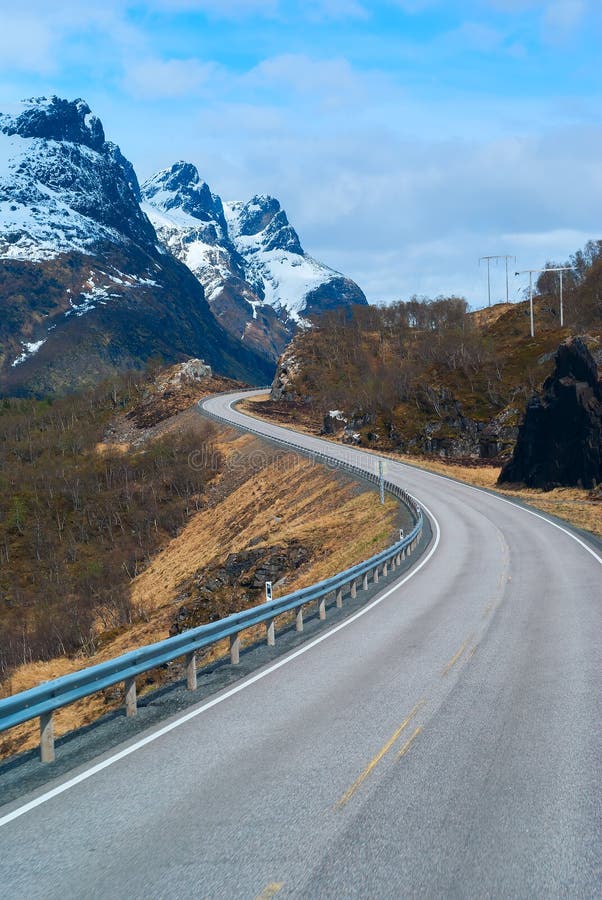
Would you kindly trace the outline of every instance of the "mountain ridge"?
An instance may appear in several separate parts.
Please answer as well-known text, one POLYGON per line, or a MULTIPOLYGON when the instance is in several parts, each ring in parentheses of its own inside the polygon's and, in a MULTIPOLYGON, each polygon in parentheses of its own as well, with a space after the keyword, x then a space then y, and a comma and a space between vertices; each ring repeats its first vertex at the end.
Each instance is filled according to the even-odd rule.
POLYGON ((234 339, 217 322, 208 305, 201 285, 184 265, 164 249, 140 205, 140 189, 134 169, 115 144, 105 140, 104 129, 83 100, 68 101, 53 97, 23 101, 13 114, 0 114, 0 299, 4 313, 0 319, 0 392, 11 394, 46 394, 92 383, 118 370, 143 368, 151 357, 161 356, 166 362, 176 362, 191 356, 202 357, 219 373, 253 383, 264 383, 274 370, 268 360, 234 339))
POLYGON ((267 194, 256 195, 248 201, 224 201, 212 191, 191 163, 180 161, 155 174, 142 185, 142 206, 164 244, 176 257, 186 264, 204 287, 209 304, 216 317, 229 332, 275 361, 295 332, 298 324, 309 316, 334 307, 368 304, 364 294, 354 282, 305 253, 298 235, 277 199, 267 194))

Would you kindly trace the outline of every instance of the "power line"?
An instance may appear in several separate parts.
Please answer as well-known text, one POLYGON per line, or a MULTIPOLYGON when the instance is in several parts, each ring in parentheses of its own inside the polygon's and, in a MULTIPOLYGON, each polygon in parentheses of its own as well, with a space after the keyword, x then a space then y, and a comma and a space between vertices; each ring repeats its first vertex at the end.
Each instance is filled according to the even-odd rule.
POLYGON ((560 324, 561 328, 564 327, 563 295, 563 273, 566 271, 570 271, 575 270, 576 267, 572 266, 566 266, 562 267, 553 267, 547 268, 541 271, 559 272, 560 300, 560 324))
POLYGON ((506 302, 509 303, 509 289, 508 266, 508 260, 513 260, 516 264, 516 257, 509 255, 491 255, 487 256, 483 256, 479 258, 479 265, 483 259, 487 261, 488 294, 488 305, 491 306, 491 292, 490 265, 491 261, 504 260, 505 262, 506 297, 506 302))
POLYGON ((567 271, 574 270, 575 266, 567 266, 565 267, 548 267, 533 269, 529 269, 515 272, 515 276, 526 274, 530 275, 529 284, 530 322, 530 329, 531 337, 534 337, 533 295, 533 291, 532 280, 533 274, 547 272, 560 272, 560 326, 564 327, 563 294, 563 272, 567 271))
POLYGON ((546 270, 540 269, 529 269, 515 272, 515 277, 524 274, 529 274, 529 292, 530 314, 530 333, 531 337, 534 337, 534 327, 533 304, 533 295, 532 282, 533 274, 541 272, 546 270))

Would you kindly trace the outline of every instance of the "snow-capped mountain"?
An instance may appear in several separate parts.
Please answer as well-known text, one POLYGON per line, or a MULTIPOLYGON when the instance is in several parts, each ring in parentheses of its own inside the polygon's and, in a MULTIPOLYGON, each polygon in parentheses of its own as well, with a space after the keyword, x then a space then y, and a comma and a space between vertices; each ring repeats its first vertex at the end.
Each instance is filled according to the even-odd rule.
POLYGON ((275 360, 293 335, 297 323, 311 314, 335 307, 367 303, 366 298, 354 282, 305 254, 297 234, 277 200, 269 196, 257 196, 248 202, 224 202, 202 181, 196 168, 189 163, 180 162, 158 173, 142 185, 142 207, 166 247, 192 271, 204 288, 207 299, 218 320, 234 335, 275 360))
POLYGON ((227 334, 212 315, 198 280, 159 241, 151 223, 140 208, 140 188, 133 168, 115 144, 106 141, 102 125, 83 100, 69 101, 55 97, 29 100, 0 115, 0 382, 0 391, 27 391, 44 392, 95 380, 118 369, 141 366, 149 357, 159 355, 172 362, 187 356, 201 356, 220 373, 264 382, 271 369, 267 362, 227 334))

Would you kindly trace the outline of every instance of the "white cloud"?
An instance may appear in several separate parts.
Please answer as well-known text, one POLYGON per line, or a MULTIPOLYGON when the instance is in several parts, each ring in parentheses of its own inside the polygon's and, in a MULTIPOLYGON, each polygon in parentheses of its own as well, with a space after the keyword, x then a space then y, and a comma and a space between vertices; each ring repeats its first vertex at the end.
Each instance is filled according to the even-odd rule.
POLYGON ((196 59, 177 59, 163 60, 155 58, 149 58, 128 64, 124 78, 124 88, 135 97, 152 99, 184 97, 195 93, 216 76, 219 70, 215 64, 209 63, 205 64, 196 59))
POLYGON ((10 12, 3 20, 0 29, 0 68, 10 71, 26 71, 38 74, 48 74, 56 69, 55 36, 49 23, 26 13, 10 12))
POLYGON ((357 0, 308 0, 305 4, 305 8, 309 17, 315 20, 334 19, 368 19, 370 15, 367 8, 357 0))
POLYGON ((442 0, 392 0, 393 5, 398 7, 408 14, 414 14, 421 13, 426 10, 441 4, 442 0))
POLYGON ((263 88, 283 94, 290 103, 291 92, 304 95, 319 106, 345 105, 354 104, 371 97, 377 92, 381 98, 389 92, 390 80, 385 76, 378 73, 360 73, 344 58, 315 59, 304 54, 283 54, 266 59, 241 78, 240 85, 247 88, 263 88))
POLYGON ((555 0, 555 2, 550 3, 545 12, 544 19, 544 27, 547 33, 559 37, 565 36, 567 32, 572 31, 580 25, 584 19, 586 12, 586 3, 582 0, 555 0))
POLYGON ((205 13, 216 18, 234 19, 251 17, 259 15, 271 17, 278 12, 280 5, 280 0, 148 0, 147 5, 155 9, 170 13, 183 12, 198 12, 205 13))

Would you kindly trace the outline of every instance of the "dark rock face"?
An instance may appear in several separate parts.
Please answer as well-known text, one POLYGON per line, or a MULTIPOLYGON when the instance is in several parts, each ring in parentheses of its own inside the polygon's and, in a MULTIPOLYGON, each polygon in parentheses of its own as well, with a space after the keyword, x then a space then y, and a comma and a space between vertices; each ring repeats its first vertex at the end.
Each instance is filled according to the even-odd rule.
POLYGON ((523 483, 530 487, 551 488, 555 486, 579 486, 590 488, 602 481, 602 384, 599 380, 595 361, 584 342, 578 337, 561 344, 556 354, 556 367, 554 373, 545 381, 541 396, 536 395, 529 401, 513 455, 500 474, 499 483, 523 483))
POLYGON ((105 138, 103 127, 99 119, 91 114, 89 106, 81 99, 69 101, 54 96, 50 98, 36 98, 28 101, 31 105, 15 118, 6 117, 7 121, 3 122, 4 117, 0 115, 0 130, 9 135, 18 135, 25 138, 40 138, 57 141, 66 141, 86 146, 99 152, 103 149, 105 138))
POLYGON ((271 387, 270 400, 275 401, 295 401, 300 399, 295 388, 295 378, 298 376, 300 369, 296 354, 297 350, 296 345, 298 339, 294 338, 282 354, 278 361, 278 366, 271 387))
POLYGON ((315 312, 319 313, 329 310, 333 310, 343 306, 366 305, 366 298, 360 288, 351 280, 343 276, 339 276, 313 290, 307 295, 305 311, 307 315, 315 312))
POLYGON ((190 628, 218 619, 237 611, 247 605, 258 605, 264 600, 265 581, 276 582, 284 576, 298 569, 311 559, 311 550, 294 539, 286 545, 257 547, 252 546, 264 538, 259 537, 250 544, 248 549, 229 555, 222 566, 208 570, 202 569, 180 586, 184 588, 177 599, 187 601, 178 611, 170 630, 172 636, 190 628))
POLYGON ((167 211, 180 210, 202 222, 214 223, 212 242, 224 239, 228 233, 221 199, 210 191, 209 187, 200 177, 195 165, 181 161, 174 164, 168 172, 149 180, 144 186, 144 195, 151 203, 161 193, 170 195, 159 205, 167 211))

